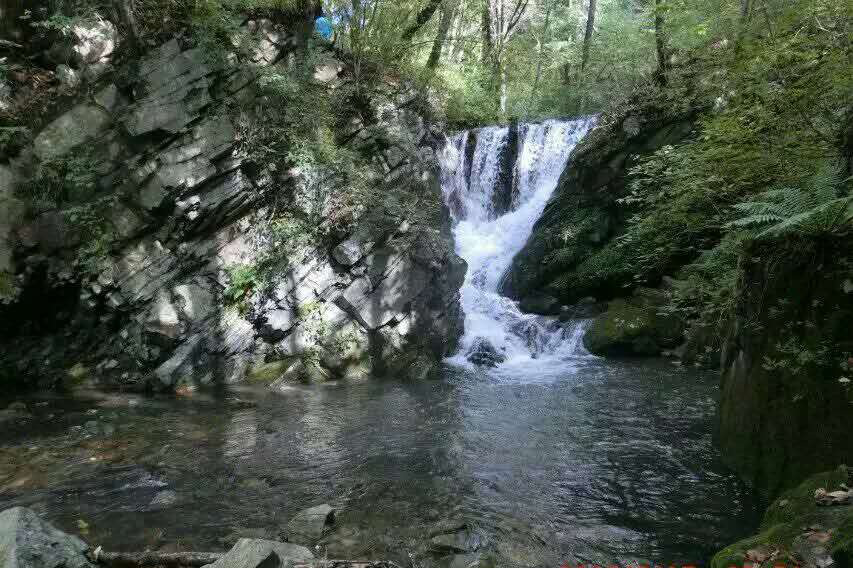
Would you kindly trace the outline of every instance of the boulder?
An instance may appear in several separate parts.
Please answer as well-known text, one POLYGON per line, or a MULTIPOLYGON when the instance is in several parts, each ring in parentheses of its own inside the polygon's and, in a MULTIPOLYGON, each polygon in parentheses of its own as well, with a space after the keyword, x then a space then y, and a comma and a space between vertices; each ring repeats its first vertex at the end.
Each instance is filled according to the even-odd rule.
POLYGON ((469 361, 476 365, 486 367, 495 367, 499 364, 505 362, 505 356, 496 349, 487 339, 481 337, 475 339, 466 356, 469 361))
POLYGON ((558 315, 560 312, 560 303, 555 297, 544 294, 536 294, 524 298, 519 302, 519 307, 523 312, 541 315, 558 315))
POLYGON ((118 42, 118 30, 113 23, 101 18, 92 19, 78 22, 71 29, 74 57, 80 65, 87 65, 101 62, 111 56, 118 42))
POLYGON ((61 115, 43 129, 36 137, 34 143, 34 153, 41 160, 51 160, 65 155, 75 148, 93 139, 107 127, 111 120, 110 115, 100 107, 83 103, 74 107, 69 111, 61 115))
POLYGON ((296 564, 307 563, 314 559, 313 554, 305 547, 293 544, 260 539, 253 539, 241 538, 224 556, 212 564, 208 565, 207 568, 291 568, 296 564))
POLYGON ((304 542, 311 544, 323 536, 327 526, 334 523, 334 509, 327 504, 321 504, 302 511, 292 518, 285 529, 289 541, 304 542))
POLYGON ((335 261, 344 266, 349 267, 355 264, 363 255, 363 251, 360 243, 353 239, 349 239, 335 246, 331 254, 335 261))
POLYGON ((69 67, 69 66, 63 64, 56 67, 55 75, 60 84, 60 90, 67 91, 73 91, 80 85, 81 79, 80 74, 69 67))
POLYGON ((62 532, 44 521, 32 510, 22 507, 14 507, 0 513, 0 565, 4 568, 94 568, 85 555, 89 547, 80 539, 62 532))
POLYGON ((610 303, 607 311, 597 317, 585 334, 583 339, 584 345, 591 353, 603 356, 658 356, 665 350, 677 347, 683 340, 684 323, 677 316, 660 314, 660 307, 657 301, 641 297, 634 297, 627 299, 618 299, 610 303))
POLYGON ((173 39, 161 46, 140 62, 140 75, 146 96, 136 103, 125 120, 125 124, 129 133, 136 136, 159 130, 174 133, 178 132, 198 117, 200 110, 211 102, 209 91, 210 83, 207 77, 211 71, 202 51, 198 49, 181 51, 177 40, 173 39))

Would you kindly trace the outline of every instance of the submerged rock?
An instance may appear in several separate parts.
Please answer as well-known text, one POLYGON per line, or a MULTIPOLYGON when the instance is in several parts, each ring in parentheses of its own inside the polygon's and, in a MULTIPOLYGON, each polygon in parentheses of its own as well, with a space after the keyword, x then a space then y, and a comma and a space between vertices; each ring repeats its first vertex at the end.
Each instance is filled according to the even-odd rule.
POLYGON ((258 539, 250 539, 242 538, 221 558, 214 563, 209 565, 208 568, 292 568, 295 564, 313 561, 314 556, 307 548, 294 544, 258 539))
POLYGON ((0 512, 0 565, 4 568, 94 568, 85 555, 89 547, 80 539, 62 532, 44 521, 32 510, 22 507, 16 507, 0 512))
POLYGON ((326 527, 334 523, 334 509, 327 504, 321 504, 299 512, 287 525, 286 530, 288 541, 312 543, 321 538, 326 530, 326 527))

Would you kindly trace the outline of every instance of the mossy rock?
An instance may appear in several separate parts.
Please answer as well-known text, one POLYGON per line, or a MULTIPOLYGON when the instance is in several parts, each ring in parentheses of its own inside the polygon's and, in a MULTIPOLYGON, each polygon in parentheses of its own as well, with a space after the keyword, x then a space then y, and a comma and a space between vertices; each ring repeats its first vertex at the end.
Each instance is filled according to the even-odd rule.
POLYGON ((844 465, 834 470, 817 474, 781 495, 767 509, 757 534, 732 544, 716 554, 711 561, 711 568, 727 568, 755 563, 755 568, 768 568, 783 563, 791 565, 810 565, 809 558, 822 548, 830 554, 838 568, 849 568, 853 559, 853 505, 839 506, 817 506, 814 496, 815 489, 824 488, 831 491, 843 483, 850 483, 851 471, 844 465), (809 535, 816 534, 828 541, 810 540, 809 535), (811 526, 817 531, 808 531, 811 526))
POLYGON ((90 370, 81 363, 78 362, 67 370, 62 380, 62 387, 66 389, 71 389, 82 385, 90 376, 90 370))
POLYGON ((248 370, 246 378, 248 383, 263 384, 270 384, 282 376, 288 369, 292 365, 293 361, 289 360, 278 360, 254 365, 248 370))
POLYGON ((663 350, 676 347, 682 340, 684 325, 678 317, 660 314, 658 301, 651 301, 643 296, 627 299, 618 299, 611 302, 607 311, 597 317, 584 336, 584 345, 592 354, 617 357, 624 356, 659 356, 663 350))

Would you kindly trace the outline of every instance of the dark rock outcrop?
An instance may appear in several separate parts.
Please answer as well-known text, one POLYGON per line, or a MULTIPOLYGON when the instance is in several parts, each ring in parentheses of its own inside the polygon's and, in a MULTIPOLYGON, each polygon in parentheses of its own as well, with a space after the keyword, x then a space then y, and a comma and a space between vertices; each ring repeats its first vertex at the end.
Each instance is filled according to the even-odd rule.
POLYGON ((722 384, 719 410, 721 446, 724 458, 746 479, 766 494, 773 496, 815 472, 831 469, 842 463, 853 463, 853 382, 853 285, 848 267, 853 252, 845 241, 801 240, 752 246, 742 259, 735 315, 722 357, 722 384))
POLYGON ((622 232, 628 215, 616 202, 626 194, 630 168, 637 163, 638 158, 652 153, 665 145, 679 142, 691 133, 698 110, 690 107, 675 108, 650 100, 644 100, 639 103, 622 107, 612 115, 605 115, 573 151, 553 195, 525 247, 515 258, 501 291, 518 300, 543 291, 556 297, 562 304, 571 304, 586 296, 593 295, 601 300, 622 295, 633 285, 631 272, 610 274, 605 265, 600 269, 584 266, 585 261, 622 232))

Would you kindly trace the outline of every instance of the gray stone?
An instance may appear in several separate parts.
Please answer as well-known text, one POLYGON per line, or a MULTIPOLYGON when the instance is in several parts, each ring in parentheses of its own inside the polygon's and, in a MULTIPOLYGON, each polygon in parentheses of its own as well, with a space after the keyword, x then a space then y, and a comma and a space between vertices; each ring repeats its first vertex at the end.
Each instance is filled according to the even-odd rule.
POLYGON ((173 288, 173 295, 176 303, 185 319, 192 324, 197 324, 202 322, 213 313, 215 306, 215 296, 206 285, 196 282, 178 285, 173 288))
POLYGON ((99 62, 111 56, 116 46, 118 39, 118 32, 115 25, 108 21, 101 18, 94 18, 89 20, 78 22, 71 29, 71 33, 74 44, 73 51, 78 62, 85 65, 99 62))
POLYGON ((315 67, 313 78, 316 83, 327 84, 334 82, 338 77, 343 68, 341 62, 333 58, 328 58, 328 59, 315 67))
POLYGON ((73 91, 81 84, 81 78, 79 74, 68 66, 63 64, 57 66, 55 73, 60 85, 60 89, 64 91, 73 91))
POLYGON ((153 177, 141 188, 136 200, 143 208, 150 211, 161 207, 165 202, 169 194, 163 186, 161 182, 157 177, 153 177))
POLYGON ((337 245, 332 251, 332 257, 340 264, 347 267, 354 265, 363 255, 361 244, 357 241, 353 239, 349 239, 337 245))
POLYGON ((211 71, 200 48, 181 52, 177 41, 173 39, 154 51, 140 62, 140 75, 146 96, 134 105, 126 119, 125 124, 130 134, 136 136, 157 130, 177 133, 197 117, 200 110, 211 102, 209 91, 210 83, 207 78, 211 71))
POLYGON ((505 362, 505 356, 501 353, 485 338, 479 337, 474 340, 471 347, 466 355, 468 360, 478 366, 495 367, 499 364, 505 362))
POLYGON ((93 139, 107 127, 111 120, 109 114, 102 109, 92 105, 80 104, 60 116, 44 128, 36 137, 34 144, 34 153, 40 160, 48 160, 63 156, 80 145, 93 139))
POLYGON ((144 224, 142 220, 130 209, 120 204, 116 204, 110 211, 110 220, 119 237, 125 239, 134 235, 144 224))
POLYGON ((113 84, 109 84, 94 95, 94 101, 106 110, 111 112, 115 110, 117 106, 121 103, 121 98, 115 85, 113 84))
POLYGON ((165 290, 161 290, 157 295, 156 300, 151 304, 146 321, 146 329, 151 332, 158 334, 170 339, 175 339, 180 332, 180 321, 177 309, 168 294, 165 290))
POLYGON ((79 538, 66 534, 39 518, 35 511, 22 507, 16 507, 0 512, 0 565, 4 568, 95 568, 84 556, 89 547, 79 538))
POLYGON ((253 539, 241 538, 225 555, 214 563, 207 566, 207 568, 291 568, 298 563, 307 563, 314 559, 313 554, 305 547, 293 544, 260 539, 253 539))
POLYGON ((0 111, 6 111, 10 109, 12 105, 12 88, 10 83, 4 79, 0 79, 0 111))
POLYGON ((173 386, 179 382, 185 375, 190 375, 192 370, 191 368, 193 360, 202 345, 202 335, 195 335, 177 348, 169 359, 160 365, 154 372, 164 386, 173 386))
POLYGON ((288 540, 298 542, 304 542, 308 544, 312 544, 317 540, 322 537, 326 529, 327 525, 334 523, 334 509, 327 504, 321 504, 302 511, 295 515, 287 525, 286 530, 288 540))

